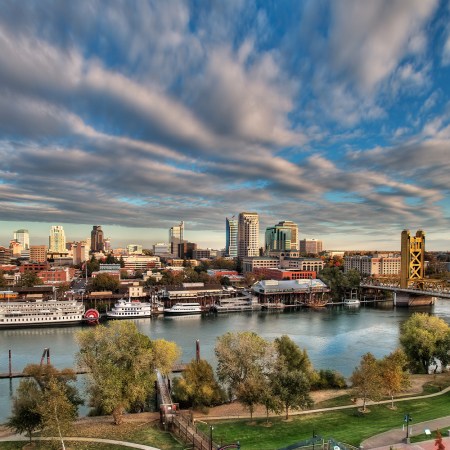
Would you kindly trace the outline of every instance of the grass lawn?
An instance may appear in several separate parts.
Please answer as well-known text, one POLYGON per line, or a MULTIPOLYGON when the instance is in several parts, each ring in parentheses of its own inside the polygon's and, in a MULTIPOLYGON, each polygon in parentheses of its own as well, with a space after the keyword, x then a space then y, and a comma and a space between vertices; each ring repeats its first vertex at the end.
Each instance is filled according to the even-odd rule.
POLYGON ((241 442, 241 448, 257 450, 277 449, 302 440, 310 438, 314 432, 326 439, 331 437, 337 440, 357 446, 366 438, 402 425, 405 413, 409 413, 413 416, 416 423, 422 421, 449 415, 450 411, 450 393, 433 398, 400 402, 396 403, 397 410, 390 410, 386 405, 370 406, 370 412, 365 414, 359 414, 356 408, 326 413, 320 413, 301 416, 292 416, 290 421, 286 422, 278 418, 271 418, 272 425, 267 427, 265 419, 256 419, 252 423, 248 420, 214 422, 214 441, 218 443, 241 442))

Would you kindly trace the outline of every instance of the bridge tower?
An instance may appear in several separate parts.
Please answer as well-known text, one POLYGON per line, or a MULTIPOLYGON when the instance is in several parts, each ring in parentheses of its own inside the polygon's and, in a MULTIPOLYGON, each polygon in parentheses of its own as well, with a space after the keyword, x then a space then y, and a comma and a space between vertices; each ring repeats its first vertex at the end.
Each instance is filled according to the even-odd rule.
POLYGON ((401 263, 400 284, 400 288, 407 289, 411 282, 415 284, 415 288, 423 289, 424 269, 425 237, 424 231, 418 230, 415 237, 410 237, 410 230, 403 230, 401 234, 401 263))

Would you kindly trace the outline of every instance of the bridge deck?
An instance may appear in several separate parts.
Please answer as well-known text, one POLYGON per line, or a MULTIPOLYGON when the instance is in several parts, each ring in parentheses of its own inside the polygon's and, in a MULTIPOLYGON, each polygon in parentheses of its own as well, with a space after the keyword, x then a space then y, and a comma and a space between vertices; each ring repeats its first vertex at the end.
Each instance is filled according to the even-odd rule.
POLYGON ((450 299, 450 290, 430 290, 408 289, 404 289, 394 286, 383 285, 367 284, 360 284, 360 288, 368 288, 384 290, 395 292, 401 292, 411 294, 422 295, 436 297, 441 298, 450 299))

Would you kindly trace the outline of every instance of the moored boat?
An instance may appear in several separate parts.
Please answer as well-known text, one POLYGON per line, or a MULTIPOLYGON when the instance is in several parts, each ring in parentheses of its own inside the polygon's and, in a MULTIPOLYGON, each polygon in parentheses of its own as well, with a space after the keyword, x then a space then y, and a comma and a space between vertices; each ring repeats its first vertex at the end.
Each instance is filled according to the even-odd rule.
POLYGON ((4 302, 0 303, 0 329, 5 328, 16 328, 40 326, 63 325, 76 325, 82 323, 85 308, 82 302, 67 300, 63 300, 59 301, 55 300, 37 300, 35 301, 26 301, 4 302))
POLYGON ((147 318, 151 317, 151 304, 147 302, 133 301, 125 299, 121 299, 111 308, 111 310, 106 312, 106 317, 109 319, 120 319, 143 318, 147 318))
POLYGON ((164 308, 164 315, 194 315, 203 313, 200 303, 177 303, 170 308, 164 308))
POLYGON ((230 298, 218 300, 211 308, 214 312, 221 313, 238 312, 247 311, 260 310, 261 306, 258 301, 256 297, 239 297, 235 298, 230 298))

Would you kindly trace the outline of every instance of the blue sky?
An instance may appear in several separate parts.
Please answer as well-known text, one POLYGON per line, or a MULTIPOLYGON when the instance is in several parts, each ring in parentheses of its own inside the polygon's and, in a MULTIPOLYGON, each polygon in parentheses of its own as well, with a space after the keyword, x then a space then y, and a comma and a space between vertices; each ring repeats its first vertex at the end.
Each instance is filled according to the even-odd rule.
POLYGON ((224 247, 225 217, 249 210, 260 213, 261 231, 283 219, 298 222, 301 238, 322 238, 326 248, 398 249, 401 229, 425 229, 429 249, 450 250, 450 3, 434 0, 241 1, 44 1, 35 2, 2 1, 0 9, 0 244, 9 242, 15 229, 28 228, 35 243, 45 242, 50 225, 63 224, 70 240, 86 238, 93 224, 101 224, 116 246, 134 242, 146 245, 167 239, 167 229, 181 220, 186 221, 186 237, 202 246, 224 247))

